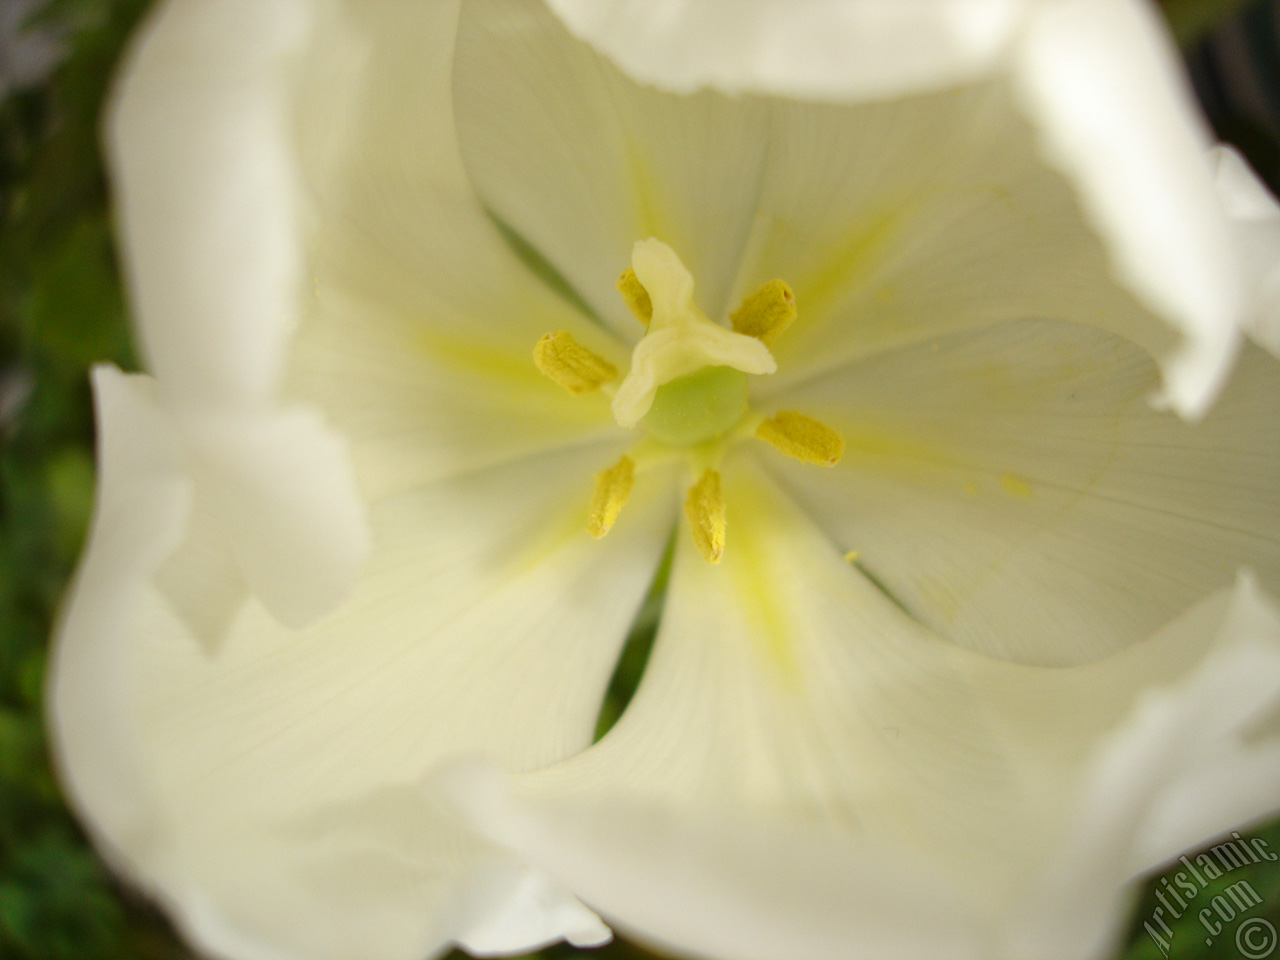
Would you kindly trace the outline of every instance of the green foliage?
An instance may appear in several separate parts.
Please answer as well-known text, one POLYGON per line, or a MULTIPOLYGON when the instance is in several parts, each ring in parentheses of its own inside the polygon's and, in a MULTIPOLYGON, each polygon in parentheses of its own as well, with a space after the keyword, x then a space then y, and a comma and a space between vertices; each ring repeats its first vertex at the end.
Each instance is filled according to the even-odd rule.
POLYGON ((67 56, 57 73, 40 88, 15 92, 0 101, 0 956, 38 960, 158 960, 189 956, 150 910, 123 893, 74 825, 51 770, 43 724, 42 688, 48 637, 56 608, 83 541, 93 498, 92 427, 86 372, 92 361, 132 363, 110 235, 107 199, 98 147, 98 119, 111 71, 123 43, 146 5, 145 0, 54 2, 44 16, 56 18, 66 32, 67 56))
POLYGON ((1235 11, 1246 0, 1160 0, 1163 12, 1175 36, 1181 44, 1187 45, 1196 41, 1223 18, 1235 11))
MULTIPOLYGON (((1266 846, 1252 848, 1254 863, 1240 843, 1233 844, 1242 866, 1233 867, 1237 860, 1222 860, 1212 851, 1213 843, 1185 856, 1192 865, 1191 869, 1178 861, 1152 874, 1137 908, 1125 960, 1192 960, 1238 960, 1243 954, 1235 939, 1241 925, 1253 918, 1264 918, 1280 926, 1280 864, 1263 858, 1257 854, 1280 855, 1280 821, 1259 828, 1236 831, 1245 842, 1260 841, 1266 846), (1196 871, 1202 853, 1207 861, 1223 869, 1223 875, 1215 880, 1202 866, 1196 871), (1249 886, 1243 889, 1235 885, 1243 882, 1249 886)), ((1230 834, 1218 840, 1232 841, 1230 834)))
POLYGON ((667 544, 661 561, 630 630, 607 689, 597 721, 594 739, 598 741, 616 724, 637 690, 641 677, 645 670, 655 641, 662 612, 674 556, 675 539, 674 532, 667 544))

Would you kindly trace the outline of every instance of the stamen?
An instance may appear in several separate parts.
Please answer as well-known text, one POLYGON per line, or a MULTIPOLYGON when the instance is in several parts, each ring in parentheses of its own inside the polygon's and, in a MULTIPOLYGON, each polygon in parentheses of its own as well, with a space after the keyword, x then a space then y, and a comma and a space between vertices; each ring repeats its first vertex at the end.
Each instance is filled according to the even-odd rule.
POLYGON ((749 375, 770 374, 776 371, 776 362, 762 341, 733 331, 708 319, 694 302, 694 279, 673 249, 652 237, 634 244, 632 259, 633 271, 649 297, 653 308, 646 333, 632 351, 631 368, 614 393, 612 409, 619 426, 633 428, 648 413, 658 389, 671 381, 707 367, 729 367, 749 375))
POLYGON ((628 266, 618 277, 615 285, 628 308, 642 324, 647 326, 652 318, 653 310, 652 302, 648 292, 641 283, 633 267, 628 266))
POLYGON ((782 411, 762 421, 756 431, 756 436, 784 454, 806 462, 833 467, 840 459, 844 450, 844 441, 838 432, 817 420, 795 411, 782 411))
POLYGON ((784 281, 776 279, 766 283, 745 299, 737 311, 729 314, 734 331, 757 338, 768 346, 772 346, 781 334, 796 320, 798 313, 793 292, 784 281))
POLYGON ((579 395, 597 390, 602 384, 617 378, 617 369, 609 362, 577 343, 566 330, 545 334, 538 342, 533 353, 534 361, 539 371, 566 389, 570 394, 579 395))
POLYGON ((708 468, 697 483, 689 489, 685 504, 685 514, 689 521, 694 542, 705 560, 714 564, 719 563, 724 550, 726 522, 725 505, 721 491, 720 476, 716 471, 708 468))
POLYGON ((592 537, 599 539, 607 534, 617 519, 631 492, 634 480, 635 465, 631 458, 625 455, 611 467, 597 474, 590 506, 589 520, 587 528, 592 537))

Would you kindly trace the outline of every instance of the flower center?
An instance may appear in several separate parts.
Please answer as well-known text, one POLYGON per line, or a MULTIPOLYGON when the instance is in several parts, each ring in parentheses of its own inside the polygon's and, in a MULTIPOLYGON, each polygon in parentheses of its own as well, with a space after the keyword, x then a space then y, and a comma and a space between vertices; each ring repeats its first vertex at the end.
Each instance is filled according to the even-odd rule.
POLYGON ((741 420, 748 410, 749 385, 747 373, 728 366, 706 366, 695 372, 678 377, 664 384, 654 393, 652 403, 641 424, 655 440, 677 447, 690 447, 718 438, 741 420))
POLYGON ((643 427, 648 436, 615 464, 597 475, 587 526, 592 536, 603 537, 615 522, 630 493, 637 472, 677 456, 685 456, 696 479, 689 489, 684 508, 694 542, 708 562, 718 563, 724 550, 727 518, 717 466, 729 446, 753 434, 783 454, 830 467, 839 461, 844 445, 838 432, 796 411, 781 411, 767 418, 750 410, 750 376, 772 374, 778 368, 769 348, 798 315, 790 287, 780 280, 771 281, 749 296, 729 318, 733 329, 710 320, 694 302, 694 279, 671 247, 652 238, 636 243, 631 266, 618 277, 617 287, 629 309, 648 329, 632 352, 630 370, 614 388, 618 369, 561 331, 545 335, 533 350, 538 369, 574 395, 600 389, 613 393, 612 412, 623 428, 643 427))
MULTIPOLYGON (((777 366, 767 346, 758 338, 729 329, 708 319, 693 301, 694 279, 670 247, 653 238, 635 244, 631 268, 619 278, 618 285, 625 298, 638 285, 645 292, 648 309, 647 332, 633 350, 630 370, 619 386, 611 404, 615 418, 622 427, 633 427, 649 413, 658 392, 668 386, 662 407, 666 414, 680 413, 674 408, 685 407, 681 419, 691 423, 710 415, 710 422, 718 419, 701 405, 708 403, 720 410, 731 407, 738 389, 733 374, 772 374, 777 366), (722 374, 707 373, 720 368, 722 374)), ((636 313, 644 312, 644 303, 629 304, 636 313)), ((710 434, 693 438, 693 444, 710 438, 710 434)), ((721 431, 733 422, 719 426, 721 431)))

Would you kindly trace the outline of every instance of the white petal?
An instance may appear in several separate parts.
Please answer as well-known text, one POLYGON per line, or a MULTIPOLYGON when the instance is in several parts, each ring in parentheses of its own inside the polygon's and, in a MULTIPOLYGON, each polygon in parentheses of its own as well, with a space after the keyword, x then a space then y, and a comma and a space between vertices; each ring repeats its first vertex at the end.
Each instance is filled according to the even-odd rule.
POLYGON ((299 129, 299 160, 308 206, 314 287, 323 297, 335 289, 392 316, 409 317, 436 332, 506 335, 532 326, 534 339, 546 331, 544 318, 576 312, 527 267, 477 199, 460 157, 452 90, 452 65, 459 13, 457 0, 420 4, 375 4, 346 0, 323 19, 298 82, 295 123, 299 129))
MULTIPOLYGON (((1147 870, 1214 835, 1276 811, 1280 777, 1280 740, 1274 727, 1267 733, 1261 721, 1280 707, 1280 609, 1244 575, 1238 585, 1164 630, 1159 642, 1181 646, 1196 636, 1215 636, 1209 653, 1174 683, 1147 690, 1117 728, 1099 745, 1082 777, 1072 831, 1022 912, 1023 928, 1012 942, 1015 955, 1054 955, 1066 944, 1078 940, 1085 955, 1101 955, 1105 946, 1086 934, 1084 918, 1118 921, 1119 903, 1097 879, 1101 876, 1114 880, 1147 870)), ((1137 688, 1142 684, 1140 669, 1151 662, 1150 652, 1136 649, 1117 662, 1127 667, 1137 688)))
MULTIPOLYGON (((510 888, 497 898, 504 908, 487 922, 467 930, 455 939, 469 952, 478 956, 510 955, 565 939, 574 946, 589 947, 599 946, 611 939, 612 933, 597 916, 542 873, 523 865, 504 863, 504 879, 510 888)), ((495 891, 486 891, 491 897, 495 891)))
POLYGON ((165 558, 159 580, 198 637, 215 645, 249 590, 282 622, 299 627, 317 619, 344 598, 369 553, 369 539, 364 506, 357 497, 346 448, 312 410, 296 408, 202 415, 164 403, 148 415, 164 423, 165 436, 173 448, 174 468, 191 487, 192 509, 180 546, 165 558))
POLYGON ((370 549, 365 508, 358 497, 346 446, 312 409, 297 407, 240 412, 198 414, 166 405, 153 414, 164 421, 176 449, 180 471, 193 488, 193 510, 181 545, 167 557, 158 576, 161 584, 191 628, 205 642, 216 644, 245 596, 251 591, 277 619, 297 627, 316 620, 346 597, 370 549))
POLYGON ((252 404, 270 399, 278 382, 289 332, 295 321, 303 261, 298 216, 298 174, 290 137, 288 84, 310 29, 313 5, 302 0, 180 0, 164 5, 147 26, 126 63, 109 127, 109 144, 131 297, 146 356, 166 398, 188 403, 252 404))
POLYGON ((348 592, 369 552, 369 538, 363 506, 357 498, 345 446, 313 411, 294 408, 257 416, 192 416, 182 420, 192 469, 214 512, 225 524, 239 570, 256 597, 283 623, 300 627, 319 618, 348 592))
MULTIPOLYGON (((1011 820, 999 827, 1011 833, 1001 840, 983 812, 1037 796, 1042 785, 1018 782, 1019 769, 1004 765, 1011 747, 991 737, 978 679, 1009 677, 1031 669, 990 661, 946 643, 895 608, 778 489, 743 458, 724 469, 724 493, 729 512, 726 551, 721 565, 707 565, 682 536, 656 647, 636 697, 614 730, 583 756, 527 778, 529 791, 603 792, 700 810, 791 817, 848 837, 897 838, 922 855, 959 862, 987 843, 988 853, 969 865, 978 887, 984 861, 1009 853, 1026 839, 1011 820)), ((1024 815, 1035 818, 1030 801, 1024 815)))
POLYGON ((1177 55, 1156 10, 1140 0, 1050 0, 1036 5, 1025 38, 1020 42, 1015 80, 1041 135, 1045 156, 1066 173, 1079 190, 1086 212, 1107 242, 1118 277, 1183 337, 1174 352, 1159 356, 1165 374, 1164 400, 1183 416, 1200 416, 1209 405, 1225 377, 1237 345, 1237 322, 1243 305, 1241 281, 1227 229, 1203 155, 1208 139, 1177 55))
POLYGON ((241 960, 295 960, 300 957, 375 960, 437 956, 454 940, 483 954, 491 947, 509 953, 604 929, 598 918, 554 882, 475 837, 451 812, 418 789, 373 792, 349 807, 316 812, 300 811, 301 823, 273 833, 228 834, 215 850, 182 850, 187 865, 197 856, 199 870, 169 879, 164 886, 169 908, 179 919, 186 935, 208 952, 241 960))
POLYGON ((610 57, 635 80, 684 94, 709 86, 728 93, 762 93, 821 99, 855 99, 890 96, 955 84, 986 70, 1006 50, 1028 4, 1023 0, 867 0, 839 3, 796 3, 785 0, 746 0, 732 4, 701 4, 684 0, 551 0, 550 4, 574 33, 610 57))
POLYGON ((87 547, 72 587, 73 599, 61 613, 52 669, 51 714, 55 734, 60 744, 59 769, 74 801, 82 811, 91 810, 110 848, 147 849, 155 840, 145 762, 137 750, 136 719, 129 714, 128 684, 134 664, 128 656, 130 607, 156 565, 179 543, 192 496, 191 483, 181 470, 181 453, 168 420, 157 407, 151 378, 124 375, 114 368, 98 367, 92 375, 97 406, 99 478, 95 516, 87 547))
POLYGON ((575 397, 539 372, 532 359, 533 348, 541 334, 560 329, 570 330, 577 341, 624 369, 627 355, 617 341, 589 323, 545 303, 549 295, 530 295, 520 307, 479 315, 429 312, 379 304, 376 295, 353 294, 339 284, 321 290, 296 343, 290 387, 293 395, 318 407, 349 441, 353 463, 364 499, 372 502, 439 479, 555 449, 622 437, 603 393, 575 397))
POLYGON ((299 84, 300 157, 311 214, 312 282, 292 351, 286 394, 320 408, 349 441, 361 492, 375 500, 445 476, 599 438, 601 428, 613 428, 607 404, 600 396, 575 398, 538 373, 531 355, 542 334, 561 329, 616 365, 625 366, 627 349, 526 268, 477 200, 459 156, 450 88, 458 3, 372 4, 352 1, 325 19, 299 84))
POLYGON ((1266 185, 1252 169, 1238 150, 1226 143, 1218 143, 1210 152, 1211 164, 1215 172, 1215 182, 1218 198, 1228 216, 1235 222, 1244 221, 1269 221, 1277 216, 1277 202, 1266 185))
MULTIPOLYGON (((645 475, 607 542, 592 541, 583 528, 591 472, 618 455, 605 446, 548 456, 446 481, 384 500, 374 509, 375 554, 351 601, 303 632, 283 627, 254 602, 243 607, 216 649, 198 642, 147 580, 161 555, 132 552, 137 531, 128 528, 90 554, 62 634, 55 684, 61 756, 89 821, 135 879, 158 891, 188 933, 209 950, 248 957, 417 958, 458 937, 482 950, 521 950, 564 935, 587 940, 605 935, 570 895, 509 862, 455 820, 424 781, 436 765, 459 753, 485 755, 509 769, 524 769, 559 759, 586 746, 621 642, 656 566, 674 510, 667 476, 645 475), (122 829, 111 807, 113 791, 131 789, 141 829, 122 829), (110 590, 110 619, 91 605, 110 590), (103 676, 84 666, 105 660, 117 666, 103 676), (122 585, 115 576, 142 566, 122 585)), ((104 505, 129 493, 106 487, 104 505)))
POLYGON ((1216 408, 1198 425, 1152 410, 1145 400, 1159 380, 1155 367, 1134 345, 1088 327, 1030 321, 954 336, 864 361, 828 378, 770 399, 777 407, 801 410, 840 431, 848 450, 837 468, 819 471, 775 455, 767 463, 811 510, 841 549, 859 551, 858 563, 918 618, 954 642, 1001 657, 1046 664, 1080 663, 1140 640, 1188 603, 1233 582, 1238 564, 1253 565, 1270 589, 1280 583, 1280 452, 1273 425, 1280 421, 1280 364, 1257 348, 1249 348, 1216 408))
MULTIPOLYGON (((1199 781, 1200 744, 1236 749, 1240 719, 1278 701, 1274 624, 1264 635, 1223 618, 1226 597, 1214 597, 1147 641, 1108 660, 1076 668, 1026 667, 988 659, 942 642, 894 609, 783 496, 742 469, 726 474, 731 536, 721 566, 706 565, 689 546, 679 551, 657 648, 637 696, 615 729, 590 750, 555 767, 502 781, 478 771, 453 788, 473 804, 469 815, 488 835, 530 856, 616 923, 671 949, 734 959, 791 954, 816 957, 1091 957, 1115 936, 1116 906, 1135 864, 1106 847, 1106 839, 1130 851, 1162 817, 1158 804, 1179 798, 1174 784, 1199 781), (1196 763, 1178 754, 1175 724, 1165 727, 1159 748, 1172 765, 1144 761, 1120 784, 1113 745, 1138 739, 1150 746, 1147 692, 1164 685, 1159 701, 1189 723, 1209 696, 1229 701, 1238 670, 1261 668, 1240 710, 1225 706, 1194 750, 1196 763), (1099 814, 1095 794, 1117 789, 1128 796, 1106 838, 1076 831, 1099 814), (1153 784, 1142 771, 1158 768, 1163 776, 1153 784)), ((1197 828, 1219 829, 1244 812, 1235 796, 1222 803, 1205 792, 1197 828)), ((1240 756, 1223 775, 1249 774, 1252 756, 1240 756)), ((1251 816, 1275 801, 1254 791, 1251 816)))
POLYGON ((1240 155, 1229 146, 1220 145, 1212 152, 1216 168, 1215 185, 1221 202, 1228 216, 1251 295, 1244 318, 1246 331, 1255 341, 1276 354, 1280 354, 1280 206, 1240 155))
POLYGON ((247 587, 290 624, 308 622, 332 607, 346 593, 367 552, 368 535, 343 444, 313 412, 276 407, 289 340, 298 319, 304 256, 290 86, 314 27, 315 6, 295 0, 217 3, 177 0, 158 10, 129 57, 110 123, 111 156, 121 213, 123 248, 138 328, 159 395, 171 412, 187 470, 196 482, 213 531, 229 528, 224 548, 170 577, 180 581, 196 572, 213 574, 221 595, 185 611, 202 629, 215 634, 247 587))
POLYGON ((755 220, 731 301, 744 297, 763 283, 780 276, 794 289, 800 318, 774 346, 780 372, 756 391, 764 395, 855 358, 948 333, 1014 319, 1049 318, 1097 325, 1124 335, 1160 357, 1176 344, 1175 331, 1116 281, 1105 242, 1088 224, 1072 183, 1043 162, 1035 128, 1022 114, 1005 84, 992 82, 889 102, 836 105, 778 101, 772 109, 768 157, 755 220))
POLYGON ((168 556, 156 572, 156 584, 195 637, 215 648, 228 631, 231 620, 249 595, 248 586, 242 573, 223 517, 199 483, 193 483, 194 493, 183 540, 168 556))
POLYGON ((1205 837, 1274 812, 1280 805, 1280 748, 1273 719, 1280 700, 1274 679, 1280 675, 1280 610, 1272 597, 1260 591, 1251 576, 1243 575, 1233 595, 1213 655, 1177 686, 1148 695, 1099 760, 1091 788, 1094 807, 1084 815, 1097 829, 1105 822, 1117 833, 1139 818, 1142 822, 1126 866, 1140 870, 1174 856, 1205 837))
POLYGON ((638 85, 585 45, 573 39, 543 4, 528 0, 470 0, 463 8, 455 67, 455 108, 467 169, 485 203, 550 261, 604 321, 626 338, 637 339, 642 330, 626 309, 613 284, 630 262, 633 243, 654 236, 673 247, 697 280, 699 304, 714 321, 725 317, 725 301, 751 222, 764 155, 766 109, 759 99, 732 100, 709 94, 686 99, 638 85))
POLYGON ((803 956, 809 960, 875 957, 963 958, 972 956, 977 927, 953 889, 872 845, 857 843, 781 818, 751 817, 727 809, 709 813, 672 809, 619 792, 603 802, 594 797, 565 795, 549 802, 509 796, 500 779, 479 769, 454 787, 480 827, 589 894, 592 903, 620 927, 670 953, 736 960, 768 960, 781 956, 803 956))

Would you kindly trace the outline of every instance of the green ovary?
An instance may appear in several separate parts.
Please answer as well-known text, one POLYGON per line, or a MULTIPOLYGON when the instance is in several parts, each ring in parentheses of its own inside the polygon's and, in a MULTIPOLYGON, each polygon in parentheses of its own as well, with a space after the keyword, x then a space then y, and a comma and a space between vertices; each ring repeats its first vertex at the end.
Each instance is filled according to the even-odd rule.
POLYGON ((655 439, 674 446, 692 446, 717 438, 737 423, 746 411, 749 391, 747 374, 728 366, 710 366, 670 381, 657 389, 650 409, 641 422, 655 439))

